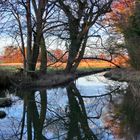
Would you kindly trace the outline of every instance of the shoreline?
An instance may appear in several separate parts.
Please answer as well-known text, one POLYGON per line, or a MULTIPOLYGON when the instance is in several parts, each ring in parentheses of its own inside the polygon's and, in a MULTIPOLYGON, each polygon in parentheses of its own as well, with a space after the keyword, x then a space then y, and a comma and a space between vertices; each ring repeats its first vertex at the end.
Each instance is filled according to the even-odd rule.
POLYGON ((86 76, 103 72, 110 70, 110 68, 105 68, 103 69, 99 69, 87 71, 76 71, 78 72, 68 74, 63 72, 62 74, 62 72, 58 73, 60 72, 53 73, 42 75, 38 78, 31 79, 28 77, 26 78, 22 75, 18 75, 1 77, 3 76, 1 75, 0 79, 4 79, 0 81, 0 87, 8 87, 10 85, 20 89, 25 88, 51 88, 60 86, 64 86, 70 82, 71 82, 81 77, 86 76))
POLYGON ((109 79, 121 82, 136 82, 140 81, 140 71, 136 70, 132 68, 115 68, 113 69, 112 69, 104 74, 105 77, 109 79))

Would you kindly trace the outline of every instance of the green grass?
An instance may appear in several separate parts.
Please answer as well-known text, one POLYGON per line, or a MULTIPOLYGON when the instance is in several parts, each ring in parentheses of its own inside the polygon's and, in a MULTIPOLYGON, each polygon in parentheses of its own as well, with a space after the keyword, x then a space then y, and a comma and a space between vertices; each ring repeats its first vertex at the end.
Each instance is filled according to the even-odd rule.
POLYGON ((82 67, 80 68, 79 68, 76 70, 85 71, 98 70, 108 68, 112 68, 110 67, 88 67, 90 68, 86 67, 82 67))
POLYGON ((47 69, 47 73, 52 73, 61 72, 65 69, 61 68, 56 68, 48 67, 47 69))
MULTIPOLYGON (((82 67, 81 69, 81 67, 76 70, 78 71, 87 71, 98 70, 102 69, 109 68, 111 67, 96 67, 90 68, 92 67, 86 68, 88 67, 82 67)), ((49 73, 61 72, 65 70, 62 68, 56 68, 48 67, 47 70, 48 74, 49 73)))
MULTIPOLYGON (((18 67, 20 66, 0 66, 0 72, 2 70, 3 71, 12 72, 16 72, 18 67)), ((106 68, 111 68, 109 67, 88 67, 90 68, 86 67, 81 67, 76 70, 81 71, 85 71, 98 70, 106 68)), ((47 69, 47 73, 51 73, 62 72, 64 69, 62 67, 58 68, 60 67, 56 68, 48 67, 47 69)), ((37 69, 36 72, 39 72, 39 69, 37 69)))
POLYGON ((0 66, 0 70, 1 70, 14 71, 12 72, 16 71, 18 67, 16 66, 0 66))

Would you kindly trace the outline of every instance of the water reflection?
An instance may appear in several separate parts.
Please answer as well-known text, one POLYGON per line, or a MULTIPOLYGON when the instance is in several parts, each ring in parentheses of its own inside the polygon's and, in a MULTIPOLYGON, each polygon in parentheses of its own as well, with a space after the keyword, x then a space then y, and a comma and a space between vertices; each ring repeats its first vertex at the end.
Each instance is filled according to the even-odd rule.
POLYGON ((92 131, 89 126, 87 119, 88 119, 86 111, 84 102, 82 96, 80 94, 79 90, 77 89, 75 84, 73 83, 72 83, 67 87, 67 91, 69 103, 69 109, 68 118, 69 116, 68 131, 67 140, 77 139, 78 140, 85 140, 83 139, 91 140, 95 139, 96 140, 97 138, 96 136, 92 131))
POLYGON ((12 101, 13 103, 11 108, 3 108, 3 110, 6 110, 7 117, 5 119, 1 120, 0 121, 1 125, 0 130, 0 139, 3 140, 26 140, 26 139, 30 140, 34 139, 39 140, 46 140, 45 136, 42 133, 43 127, 44 129, 44 124, 46 117, 47 101, 47 97, 46 90, 39 90, 41 91, 37 94, 36 95, 34 90, 30 90, 26 91, 27 90, 21 92, 17 92, 16 95, 21 98, 17 98, 15 103, 14 101, 15 99, 13 97, 15 97, 11 95, 12 101), (39 95, 39 99, 38 101, 38 97, 39 95))
MULTIPOLYGON (((42 133, 44 123, 46 116, 47 103, 47 99, 46 90, 41 90, 39 94, 40 96, 40 100, 39 102, 37 101, 33 90, 32 92, 28 94, 24 94, 24 102, 23 117, 24 119, 22 120, 25 120, 25 110, 27 110, 27 138, 30 140, 34 139, 33 138, 33 137, 38 140, 44 140, 46 139, 44 135, 42 133)), ((21 134, 23 133, 23 127, 21 130, 22 133, 21 134)), ((24 123, 22 126, 24 127, 24 123)), ((21 136, 22 138, 22 135, 21 136)))
POLYGON ((121 92, 124 95, 120 103, 115 99, 114 98, 114 102, 110 104, 110 113, 108 117, 106 119, 106 125, 111 129, 117 140, 122 138, 126 140, 139 140, 140 138, 140 84, 137 82, 131 82, 133 83, 129 83, 129 85, 127 89, 121 92))
POLYGON ((122 89, 123 84, 121 83, 115 82, 115 87, 114 85, 110 86, 106 83, 101 85, 99 83, 96 85, 95 81, 90 80, 89 86, 88 83, 81 86, 75 83, 71 83, 65 88, 49 89, 51 90, 42 89, 38 91, 34 90, 25 90, 19 91, 14 95, 10 96, 16 98, 16 102, 12 103, 12 107, 3 109, 8 115, 4 120, 0 120, 1 125, 0 128, 0 139, 3 140, 68 140, 118 140, 122 138, 127 140, 132 139, 137 140, 139 132, 140 124, 139 122, 140 114, 139 94, 134 94, 134 90, 138 93, 140 89, 136 90, 135 84, 131 84, 128 88, 127 91, 122 89), (94 83, 92 86, 92 82, 94 83))

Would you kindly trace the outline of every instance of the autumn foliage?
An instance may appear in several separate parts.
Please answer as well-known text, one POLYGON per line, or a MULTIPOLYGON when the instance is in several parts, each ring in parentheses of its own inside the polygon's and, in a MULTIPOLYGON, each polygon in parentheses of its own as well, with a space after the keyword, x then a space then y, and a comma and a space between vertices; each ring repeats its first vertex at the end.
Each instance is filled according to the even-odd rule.
MULTIPOLYGON (((22 63, 23 61, 23 57, 21 53, 20 49, 17 48, 12 46, 10 46, 5 48, 4 55, 2 61, 3 59, 3 63, 11 63, 12 66, 12 63, 22 63)), ((62 56, 62 59, 61 60, 65 62, 66 62, 67 58, 67 53, 63 58, 64 51, 63 51, 60 49, 56 49, 54 50, 49 50, 50 52, 54 57, 52 57, 49 53, 48 55, 48 59, 47 57, 48 64, 50 67, 57 68, 64 68, 66 67, 66 63, 63 63, 59 61, 60 62, 54 63, 56 60, 57 59, 59 60, 62 56)), ((79 68, 83 68, 98 67, 114 67, 114 65, 108 62, 101 60, 90 60, 86 59, 88 60, 82 60, 79 66, 79 68)), ((127 66, 128 57, 126 56, 119 56, 115 58, 111 61, 113 62, 117 65, 122 66, 127 66)), ((107 56, 106 55, 102 53, 103 54, 99 54, 98 57, 99 58, 103 59, 107 59, 107 56)), ((38 62, 40 62, 40 56, 39 54, 38 62)))
MULTIPOLYGON (((23 57, 20 49, 16 47, 10 46, 9 46, 5 48, 4 52, 3 59, 2 59, 4 63, 23 63, 23 57)), ((50 54, 48 52, 48 59, 47 57, 48 62, 53 62, 57 60, 55 59, 60 59, 62 56, 63 61, 66 61, 67 57, 67 55, 65 55, 63 56, 64 53, 65 52, 60 49, 56 49, 54 50, 49 50, 50 54), (53 55, 50 55, 51 54, 53 55)), ((40 57, 41 57, 39 54, 38 62, 40 62, 40 57)))
POLYGON ((6 47, 4 51, 3 62, 6 63, 22 63, 23 61, 22 53, 21 53, 20 49, 12 46, 7 46, 9 47, 6 47))
POLYGON ((109 22, 109 24, 113 25, 111 24, 115 25, 116 28, 114 28, 118 31, 121 31, 122 30, 122 26, 125 27, 123 26, 127 26, 129 17, 133 14, 135 5, 135 0, 117 0, 119 1, 115 1, 112 5, 112 12, 108 14, 107 15, 107 20, 105 21, 109 22))

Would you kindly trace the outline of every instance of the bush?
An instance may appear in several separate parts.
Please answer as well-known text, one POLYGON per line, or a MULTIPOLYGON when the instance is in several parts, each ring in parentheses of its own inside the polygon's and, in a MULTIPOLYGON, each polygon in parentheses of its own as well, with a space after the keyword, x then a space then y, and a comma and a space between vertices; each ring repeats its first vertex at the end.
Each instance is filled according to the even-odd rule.
POLYGON ((127 26, 121 27, 123 28, 123 32, 125 37, 126 45, 129 55, 130 59, 130 62, 131 66, 138 70, 140 70, 140 60, 139 62, 140 54, 140 9, 139 11, 140 7, 140 2, 138 1, 137 0, 135 7, 134 13, 129 17, 127 26))

